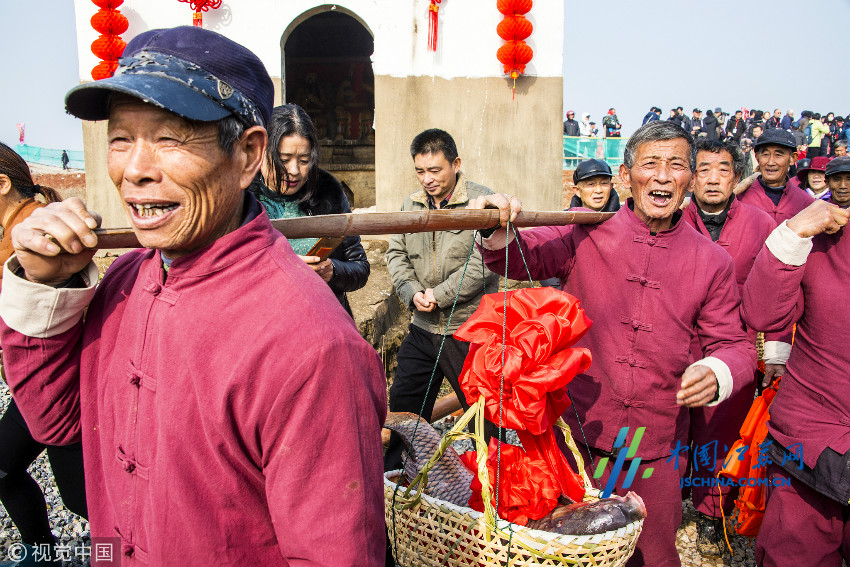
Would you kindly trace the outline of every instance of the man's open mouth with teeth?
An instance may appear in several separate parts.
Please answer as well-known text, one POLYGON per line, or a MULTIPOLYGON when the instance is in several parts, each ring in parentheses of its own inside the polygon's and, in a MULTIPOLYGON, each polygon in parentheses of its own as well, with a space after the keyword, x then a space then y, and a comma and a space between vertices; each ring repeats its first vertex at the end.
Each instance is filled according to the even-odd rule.
POLYGON ((142 217, 150 217, 161 216, 171 211, 176 209, 179 205, 175 203, 130 203, 131 207, 137 216, 142 217))
POLYGON ((672 192, 660 190, 653 190, 648 193, 648 195, 654 204, 660 206, 664 206, 668 204, 672 198, 672 192))

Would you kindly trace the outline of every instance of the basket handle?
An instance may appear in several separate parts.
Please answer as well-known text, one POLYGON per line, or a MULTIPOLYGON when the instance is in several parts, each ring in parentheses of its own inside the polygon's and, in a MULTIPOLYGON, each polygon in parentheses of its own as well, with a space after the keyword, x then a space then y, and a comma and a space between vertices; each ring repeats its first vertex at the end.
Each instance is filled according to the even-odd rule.
POLYGON ((583 458, 571 433, 571 429, 567 423, 560 416, 554 426, 561 429, 567 446, 573 454, 580 475, 584 483, 586 491, 595 489, 590 478, 585 470, 583 458))
POLYGON ((489 530, 496 528, 496 513, 492 506, 492 495, 487 467, 488 449, 481 433, 484 429, 484 399, 481 395, 478 401, 471 405, 458 420, 456 424, 444 435, 434 454, 422 468, 406 489, 402 496, 409 501, 398 508, 403 509, 414 507, 420 500, 423 488, 427 485, 427 475, 432 468, 443 456, 448 448, 456 439, 471 439, 475 445, 477 457, 477 476, 482 485, 482 499, 484 503, 486 524, 489 530), (462 430, 475 418, 475 433, 469 433, 462 430), (418 486, 418 490, 414 494, 410 493, 418 486))

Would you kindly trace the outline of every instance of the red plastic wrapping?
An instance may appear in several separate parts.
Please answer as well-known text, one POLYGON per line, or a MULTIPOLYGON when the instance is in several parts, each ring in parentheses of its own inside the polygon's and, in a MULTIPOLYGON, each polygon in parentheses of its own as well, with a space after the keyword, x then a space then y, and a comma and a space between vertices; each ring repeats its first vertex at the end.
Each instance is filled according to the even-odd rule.
MULTIPOLYGON (((472 343, 459 380, 468 403, 474 403, 482 394, 485 399, 485 417, 492 422, 517 431, 530 461, 541 461, 546 464, 548 473, 560 491, 576 501, 582 501, 584 486, 580 476, 571 470, 556 441, 554 424, 570 404, 567 392, 569 381, 589 367, 592 358, 588 349, 571 347, 587 332, 591 323, 575 297, 550 287, 508 291, 506 311, 504 294, 485 295, 479 308, 455 334, 456 338, 472 343), (505 325, 504 372, 502 361, 503 312, 505 325), (503 394, 500 398, 502 379, 504 383, 503 394)), ((517 486, 509 489, 522 491, 527 487, 517 486)), ((511 478, 511 482, 525 482, 521 478, 511 478)))
MULTIPOLYGON (((530 519, 535 520, 542 518, 556 506, 560 491, 548 470, 545 462, 531 459, 521 448, 512 445, 501 443, 501 472, 499 476, 498 515, 502 518, 520 525, 526 525, 530 519)), ((471 451, 460 455, 463 464, 476 475, 471 484, 473 492, 468 505, 473 509, 484 513, 484 507, 481 495, 481 484, 477 476, 476 451, 471 451)), ((497 439, 490 439, 487 465, 490 482, 495 484, 499 459, 497 439)), ((493 506, 497 504, 494 497, 493 506)))

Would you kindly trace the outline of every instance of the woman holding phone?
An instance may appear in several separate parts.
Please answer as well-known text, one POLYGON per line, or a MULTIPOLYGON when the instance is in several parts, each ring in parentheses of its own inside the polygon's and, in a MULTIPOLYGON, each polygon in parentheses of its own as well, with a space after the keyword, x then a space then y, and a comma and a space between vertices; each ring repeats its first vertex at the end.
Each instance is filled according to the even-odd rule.
MULTIPOLYGON (((266 158, 262 171, 267 186, 253 185, 252 190, 271 219, 346 213, 352 212, 341 184, 334 176, 318 167, 319 150, 316 129, 310 118, 302 108, 293 103, 274 108, 267 130, 269 138, 266 158)), ((371 270, 359 236, 348 236, 325 258, 309 254, 319 239, 311 238, 289 240, 294 250, 329 286, 348 313, 352 314, 345 292, 361 289, 366 283, 371 270)))

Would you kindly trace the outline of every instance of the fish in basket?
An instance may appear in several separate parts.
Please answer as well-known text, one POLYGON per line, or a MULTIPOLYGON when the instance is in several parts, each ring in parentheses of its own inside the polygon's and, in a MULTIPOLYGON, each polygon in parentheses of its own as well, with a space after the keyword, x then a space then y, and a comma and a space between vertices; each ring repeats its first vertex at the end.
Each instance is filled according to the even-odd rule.
POLYGON ((466 506, 473 492, 470 486, 474 477, 450 443, 457 438, 472 437, 480 451, 486 448, 479 436, 462 432, 462 427, 477 413, 482 414, 477 403, 443 439, 430 424, 411 413, 389 413, 385 427, 399 434, 409 449, 404 471, 393 471, 385 474, 385 490, 387 525, 397 564, 404 565, 523 565, 623 565, 632 554, 646 514, 644 502, 634 493, 602 499, 591 496, 591 488, 582 502, 574 502, 563 494, 559 499, 559 505, 542 518, 530 520, 523 526, 489 517, 487 513, 477 512, 466 506))

